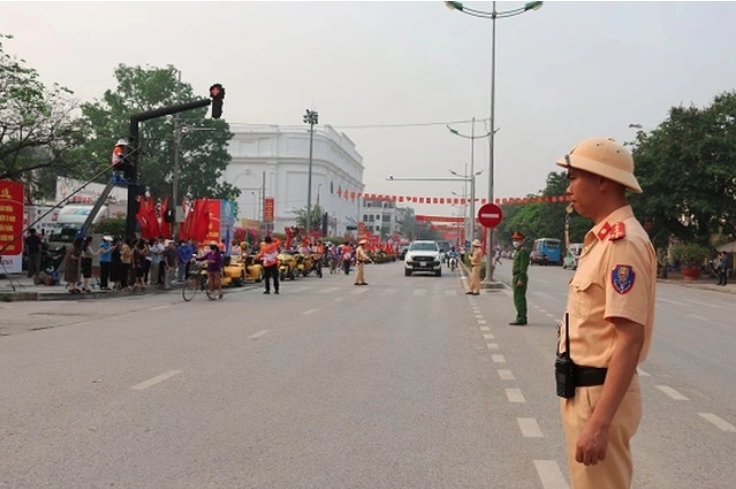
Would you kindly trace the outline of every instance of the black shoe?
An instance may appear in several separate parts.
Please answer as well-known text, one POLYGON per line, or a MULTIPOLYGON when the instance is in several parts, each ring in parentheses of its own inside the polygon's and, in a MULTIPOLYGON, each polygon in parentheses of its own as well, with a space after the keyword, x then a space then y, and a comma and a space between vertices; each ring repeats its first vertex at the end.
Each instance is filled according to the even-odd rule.
POLYGON ((368 284, 364 282, 364 283, 359 284, 361 285, 368 285, 368 284))
POLYGON ((474 293, 469 291, 464 294, 468 295, 474 295, 474 293))
POLYGON ((279 295, 279 291, 277 289, 275 292, 275 295, 279 295))
POLYGON ((514 326, 522 326, 527 325, 527 322, 525 321, 514 321, 516 322, 509 323, 509 325, 514 326))
MULTIPOLYGON (((263 294, 270 294, 270 291, 266 290, 268 291, 264 291, 263 294)), ((278 293, 277 291, 276 293, 278 293)))
POLYGON ((474 292, 476 293, 473 293, 471 294, 476 296, 481 294, 478 292, 474 292))

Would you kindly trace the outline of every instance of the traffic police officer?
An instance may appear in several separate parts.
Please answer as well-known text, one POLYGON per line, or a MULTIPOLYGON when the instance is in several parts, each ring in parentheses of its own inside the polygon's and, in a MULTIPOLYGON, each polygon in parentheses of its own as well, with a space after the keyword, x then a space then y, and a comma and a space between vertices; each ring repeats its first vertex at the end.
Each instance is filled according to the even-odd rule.
POLYGON ((527 312, 526 293, 528 282, 528 275, 527 273, 530 261, 529 251, 524 248, 524 235, 518 231, 513 233, 512 238, 512 243, 516 251, 514 258, 512 270, 512 284, 514 304, 517 312, 516 320, 508 324, 514 326, 522 326, 527 324, 527 312))
POLYGON ((561 328, 558 357, 568 348, 572 362, 573 394, 561 399, 561 413, 567 441, 569 470, 573 489, 622 489, 631 487, 633 471, 630 441, 637 430, 642 415, 641 394, 635 368, 646 358, 651 343, 655 302, 656 256, 649 238, 627 203, 625 191, 642 192, 635 177, 633 157, 624 146, 609 138, 593 138, 582 141, 556 164, 567 168, 569 183, 567 192, 577 213, 593 220, 594 226, 586 235, 577 270, 569 285, 565 327, 561 328))
POLYGON ((465 294, 470 295, 480 295, 480 266, 482 262, 483 255, 481 243, 477 238, 472 243, 472 253, 470 258, 471 270, 469 289, 471 289, 465 294))

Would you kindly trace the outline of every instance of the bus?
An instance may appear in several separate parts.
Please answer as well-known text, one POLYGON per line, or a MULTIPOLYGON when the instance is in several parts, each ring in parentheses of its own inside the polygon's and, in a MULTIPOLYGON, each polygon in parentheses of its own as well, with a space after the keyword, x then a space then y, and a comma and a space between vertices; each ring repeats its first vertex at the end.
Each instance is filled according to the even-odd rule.
POLYGON ((546 259, 544 260, 545 264, 549 264, 562 265, 561 244, 561 240, 552 238, 542 238, 534 241, 532 252, 536 252, 538 254, 542 254, 546 259))

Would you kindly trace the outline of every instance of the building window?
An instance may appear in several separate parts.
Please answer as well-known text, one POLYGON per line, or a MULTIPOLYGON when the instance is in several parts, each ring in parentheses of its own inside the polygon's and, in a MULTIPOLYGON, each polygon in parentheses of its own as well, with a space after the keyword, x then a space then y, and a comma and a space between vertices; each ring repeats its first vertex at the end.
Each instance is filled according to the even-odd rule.
POLYGON ((365 203, 365 207, 370 208, 371 206, 371 202, 369 201, 365 203))
POLYGON ((389 214, 387 214, 382 216, 382 222, 386 223, 390 223, 391 221, 391 215, 389 214))
POLYGON ((376 214, 375 217, 376 220, 380 220, 381 219, 381 215, 380 214, 376 214))
POLYGON ((374 216, 372 215, 370 215, 368 221, 369 222, 374 222, 374 216))
POLYGON ((385 209, 389 207, 389 203, 387 202, 383 202, 382 208, 383 207, 385 209))
POLYGON ((368 216, 367 215, 363 215, 363 222, 366 222, 368 220, 368 216))
POLYGON ((330 194, 333 194, 334 192, 334 182, 331 181, 330 184, 330 194))

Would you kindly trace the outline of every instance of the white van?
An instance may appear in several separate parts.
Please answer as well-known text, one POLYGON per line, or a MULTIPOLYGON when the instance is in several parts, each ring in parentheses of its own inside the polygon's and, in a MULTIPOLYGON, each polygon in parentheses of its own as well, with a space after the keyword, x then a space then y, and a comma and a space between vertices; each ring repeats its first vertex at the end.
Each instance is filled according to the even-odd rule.
MULTIPOLYGON (((92 209, 93 205, 72 204, 61 208, 56 219, 56 225, 51 231, 49 237, 49 246, 53 248, 68 245, 73 242, 92 209)), ((92 224, 97 224, 106 216, 108 210, 107 206, 103 205, 98 212, 92 224)))

